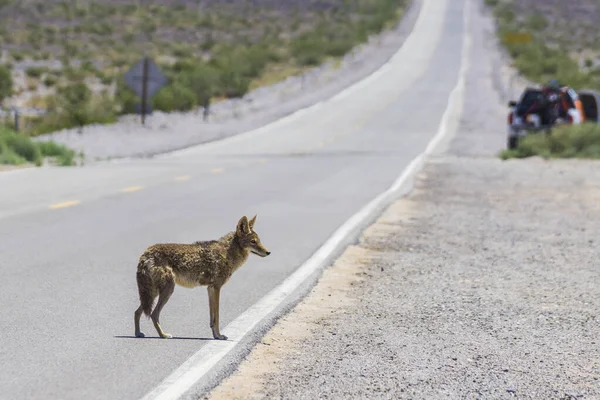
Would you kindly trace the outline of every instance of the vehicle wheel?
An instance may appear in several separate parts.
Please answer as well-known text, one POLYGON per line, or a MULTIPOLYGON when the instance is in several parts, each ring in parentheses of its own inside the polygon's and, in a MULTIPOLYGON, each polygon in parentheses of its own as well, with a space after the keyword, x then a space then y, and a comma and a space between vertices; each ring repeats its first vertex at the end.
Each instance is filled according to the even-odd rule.
POLYGON ((508 142, 507 145, 508 149, 512 150, 517 148, 518 144, 518 137, 516 136, 512 136, 508 138, 508 142))

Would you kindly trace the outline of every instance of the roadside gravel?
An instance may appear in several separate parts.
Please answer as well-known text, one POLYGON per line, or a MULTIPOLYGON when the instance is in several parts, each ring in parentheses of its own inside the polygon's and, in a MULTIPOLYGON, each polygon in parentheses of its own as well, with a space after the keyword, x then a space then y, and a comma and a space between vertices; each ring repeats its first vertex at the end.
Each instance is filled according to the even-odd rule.
POLYGON ((285 399, 352 398, 439 399, 443 398, 600 399, 600 327, 597 314, 600 306, 597 240, 600 234, 600 176, 597 163, 587 162, 502 161, 470 158, 444 158, 428 164, 411 195, 395 203, 328 271, 308 297, 269 332, 232 376, 213 391, 210 399, 281 398, 285 399))
POLYGON ((505 146, 504 118, 507 75, 496 65, 501 59, 490 36, 491 22, 478 13, 473 20, 473 57, 467 81, 467 94, 460 128, 447 154, 430 161, 419 176, 410 195, 394 203, 324 274, 312 292, 266 334, 236 371, 205 397, 212 399, 246 399, 269 398, 300 399, 332 398, 457 399, 600 399, 600 351, 598 242, 600 235, 600 175, 597 162, 564 160, 548 162, 538 159, 501 161, 494 155, 505 146))
POLYGON ((374 37, 366 44, 357 48, 343 58, 339 64, 329 63, 315 68, 302 75, 293 77, 272 86, 259 88, 250 92, 243 99, 222 101, 211 106, 211 115, 208 121, 203 121, 202 107, 193 112, 181 113, 168 113, 156 112, 146 119, 146 124, 142 127, 139 115, 124 116, 118 123, 109 125, 91 125, 83 128, 80 134, 77 129, 64 130, 41 136, 35 140, 53 140, 85 153, 87 161, 135 157, 145 157, 176 150, 198 144, 216 140, 258 128, 301 109, 325 100, 378 69, 398 50, 414 26, 422 0, 411 0, 401 21, 395 29, 374 37))

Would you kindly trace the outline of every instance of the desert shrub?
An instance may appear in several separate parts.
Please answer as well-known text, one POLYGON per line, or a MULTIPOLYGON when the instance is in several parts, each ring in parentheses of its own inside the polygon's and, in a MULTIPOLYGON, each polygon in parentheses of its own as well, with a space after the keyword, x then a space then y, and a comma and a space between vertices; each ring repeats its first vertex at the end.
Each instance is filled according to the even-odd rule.
POLYGON ((106 86, 111 85, 114 81, 114 77, 110 75, 108 75, 102 72, 98 71, 96 75, 102 84, 106 86))
POLYGON ((0 103, 6 98, 11 96, 13 91, 13 83, 11 71, 5 67, 0 65, 0 103))
POLYGON ((0 164, 4 164, 15 165, 23 164, 27 162, 24 158, 16 154, 13 149, 9 148, 8 146, 1 142, 0 143, 0 164))
MULTIPOLYGON (((103 4, 99 2, 91 2, 88 7, 89 7, 89 12, 91 16, 95 19, 106 19, 112 15, 114 15, 118 12, 115 6, 108 4, 103 4)), ((135 7, 135 5, 132 6, 135 7)))
POLYGON ((212 32, 208 32, 204 38, 200 46, 200 48, 204 51, 208 51, 212 49, 216 44, 216 40, 214 38, 212 34, 212 32))
POLYGON ((30 138, 13 132, 5 128, 0 128, 0 140, 4 148, 3 152, 8 150, 8 152, 18 156, 22 160, 34 163, 38 165, 41 164, 42 156, 40 149, 30 138))
POLYGON ((171 72, 170 76, 175 76, 180 73, 184 73, 193 70, 198 65, 198 61, 192 58, 183 58, 176 61, 172 66, 165 68, 171 72))
POLYGON ((25 72, 28 77, 35 78, 40 78, 44 73, 48 72, 49 69, 46 67, 39 66, 41 67, 31 67, 27 68, 25 72))
POLYGON ((193 50, 187 46, 186 45, 178 44, 173 47, 172 53, 174 57, 181 58, 192 57, 193 55, 193 50))
POLYGON ((324 51, 327 56, 340 57, 351 51, 354 46, 359 42, 358 37, 352 27, 338 28, 334 29, 323 27, 321 35, 326 38, 325 42, 324 51))
POLYGON ((81 81, 85 78, 86 74, 86 73, 83 69, 70 66, 64 68, 63 72, 66 79, 71 82, 76 82, 81 81))
POLYGON ((304 66, 315 66, 320 64, 324 59, 326 44, 324 38, 316 32, 309 32, 301 35, 291 41, 290 46, 291 55, 293 56, 298 64, 304 66))
POLYGON ((543 15, 536 13, 537 14, 532 14, 527 17, 525 22, 525 26, 529 29, 533 30, 534 31, 541 31, 547 28, 548 26, 548 21, 543 15))
POLYGON ((114 30, 110 23, 104 21, 101 21, 89 24, 82 27, 85 32, 93 35, 97 35, 101 36, 106 35, 111 35, 114 30))
POLYGON ((499 156, 504 159, 513 158, 524 158, 534 156, 538 156, 546 158, 577 158, 600 159, 600 127, 597 123, 586 122, 579 125, 565 125, 556 127, 549 135, 541 134, 532 134, 520 139, 517 148, 513 150, 505 150, 499 156))
POLYGON ((37 143, 43 157, 53 157, 57 160, 59 165, 64 166, 69 166, 74 164, 75 152, 71 149, 52 141, 41 141, 37 143))
POLYGON ((0 126, 0 164, 22 164, 27 162, 40 165, 44 157, 51 157, 56 158, 59 164, 64 166, 73 164, 75 152, 67 147, 58 144, 52 141, 42 142, 35 142, 28 137, 19 134, 10 129, 5 126, 0 126))
POLYGON ((166 112, 179 111, 186 111, 191 109, 197 105, 197 100, 193 91, 188 87, 179 82, 174 82, 171 84, 162 88, 150 99, 153 109, 166 112))
POLYGON ((45 115, 35 119, 29 131, 30 135, 38 135, 64 129, 78 127, 82 127, 89 124, 98 123, 104 124, 111 123, 116 121, 116 113, 114 101, 106 94, 94 95, 84 82, 80 82, 59 87, 55 96, 48 99, 48 105, 49 113, 45 115))
POLYGON ((196 105, 202 105, 207 103, 215 94, 219 80, 219 71, 210 65, 202 64, 192 69, 188 70, 179 77, 179 81, 193 92, 196 99, 196 105))
POLYGON ((116 80, 116 86, 115 99, 119 114, 127 114, 134 113, 136 105, 139 102, 138 97, 133 90, 130 89, 126 84, 122 76, 116 80))
POLYGON ((251 79, 244 75, 243 67, 238 64, 229 62, 220 64, 220 70, 218 82, 215 95, 220 96, 224 96, 228 98, 242 97, 249 89, 251 79))
POLYGON ((494 15, 501 23, 505 24, 514 22, 516 14, 511 5, 505 2, 499 2, 494 9, 494 15))
POLYGON ((40 49, 44 39, 44 35, 42 31, 38 29, 34 29, 28 33, 27 41, 34 49, 38 50, 40 49))
POLYGON ((249 89, 251 80, 259 76, 263 73, 267 63, 271 61, 275 55, 268 47, 257 45, 248 48, 240 47, 222 47, 217 53, 215 57, 209 64, 212 67, 219 71, 219 76, 218 83, 215 90, 215 95, 224 96, 229 98, 242 97, 249 89))

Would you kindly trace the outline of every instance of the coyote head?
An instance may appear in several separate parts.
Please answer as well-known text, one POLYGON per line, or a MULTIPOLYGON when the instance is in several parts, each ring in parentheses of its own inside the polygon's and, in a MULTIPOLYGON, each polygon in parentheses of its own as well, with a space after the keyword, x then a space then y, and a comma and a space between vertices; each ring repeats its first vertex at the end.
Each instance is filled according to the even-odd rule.
POLYGON ((268 256, 271 253, 262 245, 259 237, 253 229, 256 218, 256 214, 249 222, 246 216, 242 217, 237 224, 236 232, 240 245, 245 249, 247 249, 253 253, 262 257, 268 256))

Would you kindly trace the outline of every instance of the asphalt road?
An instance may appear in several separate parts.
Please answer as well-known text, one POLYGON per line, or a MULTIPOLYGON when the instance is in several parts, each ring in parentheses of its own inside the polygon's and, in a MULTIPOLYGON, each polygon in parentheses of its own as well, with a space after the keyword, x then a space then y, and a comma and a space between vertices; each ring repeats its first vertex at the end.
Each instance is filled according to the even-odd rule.
POLYGON ((463 1, 427 0, 410 42, 383 72, 356 91, 323 104, 316 110, 256 132, 155 159, 98 164, 78 169, 35 169, 0 175, 0 303, 2 307, 2 345, 0 349, 0 398, 129 399, 142 397, 211 338, 206 290, 178 287, 161 315, 161 326, 176 337, 172 340, 153 340, 157 335, 148 319, 141 322, 148 339, 133 339, 133 313, 138 304, 135 276, 137 258, 148 245, 157 242, 186 242, 217 237, 233 229, 240 216, 258 214, 255 228, 273 255, 263 260, 253 256, 222 290, 221 317, 222 328, 276 286, 308 258, 347 219, 378 194, 388 188, 405 166, 425 148, 435 134, 459 74, 463 34, 463 1))

